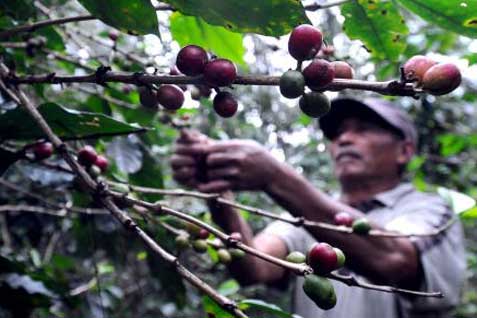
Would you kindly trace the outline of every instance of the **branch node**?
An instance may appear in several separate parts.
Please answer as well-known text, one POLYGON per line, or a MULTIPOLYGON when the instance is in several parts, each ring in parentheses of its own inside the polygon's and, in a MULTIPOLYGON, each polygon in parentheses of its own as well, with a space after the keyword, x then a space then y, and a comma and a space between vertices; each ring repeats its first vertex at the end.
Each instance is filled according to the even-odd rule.
POLYGON ((110 66, 99 66, 96 71, 95 74, 95 79, 96 83, 102 85, 102 86, 106 86, 106 78, 105 78, 107 73, 112 70, 110 66))

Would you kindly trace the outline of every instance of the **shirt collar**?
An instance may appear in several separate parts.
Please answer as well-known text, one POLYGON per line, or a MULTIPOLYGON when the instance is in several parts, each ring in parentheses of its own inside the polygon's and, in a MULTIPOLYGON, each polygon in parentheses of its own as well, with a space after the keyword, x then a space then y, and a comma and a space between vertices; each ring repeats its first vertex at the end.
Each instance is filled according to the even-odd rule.
POLYGON ((405 182, 407 183, 401 183, 397 186, 394 188, 380 193, 376 195, 375 195, 374 199, 378 201, 384 205, 385 206, 389 207, 393 207, 399 199, 409 192, 413 191, 414 187, 411 183, 405 182))

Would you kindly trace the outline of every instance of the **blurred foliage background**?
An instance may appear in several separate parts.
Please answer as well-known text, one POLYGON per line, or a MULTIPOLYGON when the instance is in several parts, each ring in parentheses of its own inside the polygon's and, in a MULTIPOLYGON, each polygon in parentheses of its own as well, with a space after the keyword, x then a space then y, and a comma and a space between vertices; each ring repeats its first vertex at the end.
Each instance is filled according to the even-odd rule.
MULTIPOLYGON (((477 58, 477 30, 474 17, 477 1, 403 1, 338 1, 338 5, 327 7, 332 1, 235 1, 168 1, 160 4, 142 0, 129 1, 5 0, 0 3, 0 32, 28 23, 55 18, 91 14, 101 19, 50 26, 0 39, 0 52, 2 60, 19 75, 52 73, 74 75, 92 73, 99 65, 108 65, 115 71, 169 73, 180 47, 189 44, 201 45, 213 54, 234 60, 241 74, 279 75, 295 65, 286 48, 288 32, 297 24, 310 22, 322 30, 327 45, 334 48, 333 53, 325 56, 328 60, 345 60, 354 67, 358 80, 387 80, 399 78, 399 66, 413 55, 420 54, 458 65, 464 75, 461 87, 452 93, 438 98, 425 95, 418 99, 407 97, 392 98, 412 115, 418 127, 420 140, 419 153, 409 166, 408 177, 421 191, 432 191, 441 186, 477 197, 477 126, 476 122, 477 58), (110 38, 111 31, 119 37, 115 42, 110 38), (12 43, 27 43, 22 47, 15 47, 12 43), (179 10, 171 11, 169 5, 179 10)), ((20 128, 29 130, 34 124, 26 117, 11 127, 0 117, 0 142, 2 181, 0 185, 0 317, 198 317, 197 306, 222 317, 223 313, 210 300, 182 281, 178 275, 107 214, 58 213, 58 205, 100 210, 87 195, 78 190, 71 175, 30 160, 7 160, 12 152, 31 142, 32 130, 23 139, 15 137, 20 128), (43 207, 58 215, 30 212, 24 206, 43 207)), ((36 104, 53 103, 69 109, 105 114, 114 120, 151 128, 147 133, 70 141, 75 150, 88 143, 107 156, 112 164, 105 177, 138 185, 162 188, 176 188, 167 163, 181 124, 219 139, 248 138, 261 142, 280 160, 285 161, 306 176, 319 188, 330 193, 338 191, 327 152, 327 144, 315 121, 300 113, 296 101, 282 98, 277 87, 234 85, 233 90, 239 101, 239 111, 232 119, 223 119, 214 114, 210 98, 192 99, 195 87, 188 85, 185 106, 175 113, 162 110, 155 112, 140 107, 136 86, 119 83, 109 83, 103 86, 93 84, 33 85, 24 86, 36 104)), ((190 250, 178 251, 172 235, 150 220, 138 219, 139 223, 168 250, 178 254, 186 266, 225 295, 237 300, 259 299, 287 310, 289 292, 266 286, 240 287, 227 273, 212 248, 207 254, 198 254, 190 250)), ((476 228, 477 208, 461 214, 467 237, 468 279, 456 317, 477 317, 477 267, 476 228)), ((163 200, 171 206, 211 222, 206 206, 198 199, 149 196, 142 197, 149 200, 163 200)), ((239 202, 279 212, 279 208, 263 195, 255 193, 240 193, 239 202)), ((3 94, 0 103, 0 116, 13 112, 16 105, 3 94)), ((256 231, 262 228, 270 221, 242 212, 256 231)), ((61 159, 55 156, 46 162, 54 166, 66 166, 61 159)), ((252 303, 251 308, 265 318, 268 314, 252 303)), ((107 133, 112 126, 104 123, 99 129, 107 133)), ((356 95, 357 91, 345 90, 342 95, 356 95)), ((277 315, 267 305, 269 316, 277 315)), ((334 98, 338 92, 328 92, 334 98)))

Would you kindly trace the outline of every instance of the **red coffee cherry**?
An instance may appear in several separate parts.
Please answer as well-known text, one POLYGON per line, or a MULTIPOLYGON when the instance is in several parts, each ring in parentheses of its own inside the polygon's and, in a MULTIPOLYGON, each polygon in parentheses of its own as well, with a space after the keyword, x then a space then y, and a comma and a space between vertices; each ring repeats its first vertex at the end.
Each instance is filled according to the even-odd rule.
POLYGON ((416 81, 421 85, 424 75, 428 69, 437 64, 437 62, 427 57, 421 55, 417 55, 410 58, 403 66, 404 75, 407 80, 412 80, 416 81))
POLYGON ((316 273, 323 275, 327 274, 332 271, 338 268, 338 258, 336 252, 330 244, 324 243, 315 243, 310 249, 307 254, 307 263, 314 271, 316 273))
POLYGON ((423 89, 434 95, 443 95, 449 93, 458 87, 461 83, 462 78, 459 70, 454 64, 448 63, 438 64, 431 67, 424 75, 422 83, 423 89))
POLYGON ((204 77, 209 86, 215 87, 224 86, 228 86, 233 83, 236 78, 237 74, 237 70, 235 65, 230 61, 226 59, 216 59, 211 61, 205 66, 204 71, 204 77))
POLYGON ((331 64, 334 70, 335 76, 335 78, 352 79, 353 79, 354 75, 354 71, 352 67, 347 63, 343 61, 332 61, 331 64))
POLYGON ((105 156, 101 155, 98 155, 95 162, 94 161, 94 165, 100 168, 101 172, 105 172, 107 169, 109 165, 109 161, 108 160, 105 156))
POLYGON ((305 78, 305 82, 308 87, 313 90, 318 90, 323 87, 331 83, 335 76, 335 72, 333 67, 330 62, 322 59, 315 59, 303 70, 303 74, 305 78))
POLYGON ((292 32, 289 39, 288 44, 288 50, 290 54, 294 58, 299 61, 312 59, 319 52, 322 45, 322 39, 323 41, 322 33, 318 29, 313 27, 314 26, 304 24, 296 27, 292 32))
POLYGON ((182 91, 178 86, 169 84, 161 85, 157 91, 157 102, 165 108, 171 110, 176 110, 182 107, 184 100, 184 95, 182 91))
POLYGON ((87 145, 83 147, 83 148, 79 150, 77 157, 79 163, 84 166, 89 166, 95 163, 97 159, 97 154, 95 150, 92 146, 87 145))
POLYGON ((208 238, 209 236, 209 232, 205 229, 201 228, 198 234, 198 238, 200 239, 204 239, 204 240, 208 238))
POLYGON ((233 116, 236 112, 238 108, 238 104, 234 97, 231 93, 227 92, 219 92, 215 97, 213 101, 213 106, 216 113, 222 117, 227 118, 233 116))
POLYGON ((33 149, 33 153, 36 160, 42 160, 48 158, 53 154, 53 149, 54 151, 53 145, 49 142, 44 142, 34 145, 33 149))
POLYGON ((158 108, 158 104, 157 97, 154 91, 151 89, 147 87, 142 86, 138 88, 139 97, 141 105, 149 109, 156 109, 158 108))
POLYGON ((339 212, 334 215, 334 222, 336 225, 340 225, 344 226, 351 227, 354 221, 354 219, 349 213, 345 212, 339 212))
POLYGON ((202 48, 198 46, 194 45, 188 45, 180 50, 177 56, 176 63, 177 67, 179 71, 186 75, 193 76, 198 75, 203 73, 205 65, 207 64, 208 60, 207 52, 202 48))

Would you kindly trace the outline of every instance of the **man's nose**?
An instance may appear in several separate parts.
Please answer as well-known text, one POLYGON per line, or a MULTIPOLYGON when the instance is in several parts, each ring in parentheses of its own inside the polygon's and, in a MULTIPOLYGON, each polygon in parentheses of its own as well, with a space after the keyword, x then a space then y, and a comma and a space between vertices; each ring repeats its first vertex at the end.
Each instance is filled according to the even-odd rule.
POLYGON ((335 141, 338 145, 342 146, 354 143, 356 136, 355 132, 353 130, 349 129, 348 129, 338 133, 340 134, 336 137, 335 141))

